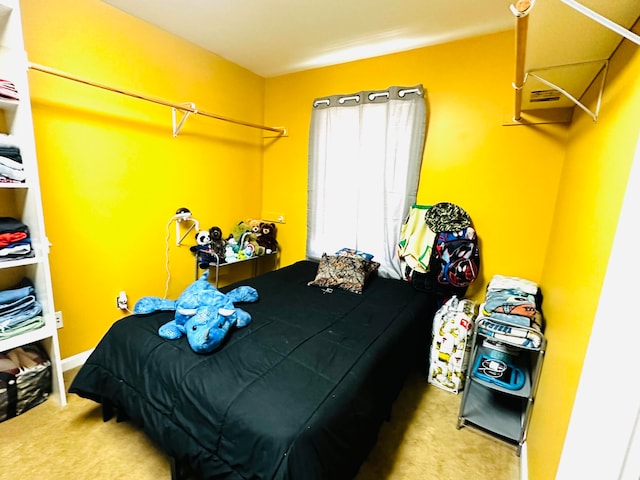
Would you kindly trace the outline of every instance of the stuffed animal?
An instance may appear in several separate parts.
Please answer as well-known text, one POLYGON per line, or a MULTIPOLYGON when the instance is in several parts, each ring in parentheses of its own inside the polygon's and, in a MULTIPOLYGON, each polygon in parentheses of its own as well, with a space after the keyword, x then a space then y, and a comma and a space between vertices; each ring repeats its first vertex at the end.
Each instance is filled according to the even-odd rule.
POLYGON ((220 263, 223 263, 225 258, 225 252, 226 242, 223 237, 221 228, 217 226, 214 226, 209 229, 210 238, 211 250, 218 258, 220 263))
POLYGON ((275 223, 270 223, 262 222, 260 225, 260 235, 258 238, 258 242, 260 246, 264 247, 267 254, 274 253, 278 250, 278 246, 277 242, 275 238, 275 223))
POLYGON ((229 263, 245 259, 246 255, 240 242, 245 242, 246 240, 244 234, 239 237, 239 241, 232 235, 226 240, 225 255, 225 261, 229 263))
POLYGON ((238 243, 240 243, 244 235, 251 231, 250 227, 245 221, 240 221, 233 227, 229 236, 226 240, 230 240, 232 237, 238 243))
POLYGON ((206 230, 199 230, 195 235, 196 244, 199 246, 209 246, 211 242, 211 239, 210 232, 206 230))
POLYGON ((237 243, 234 238, 228 238, 225 248, 225 262, 230 263, 238 260, 238 250, 237 243))
POLYGON ((189 344, 195 353, 210 353, 219 347, 232 327, 241 328, 247 326, 252 320, 249 313, 233 305, 237 302, 254 302, 258 300, 258 293, 253 287, 245 286, 239 286, 224 295, 208 281, 208 270, 200 278, 187 287, 177 300, 173 301, 156 297, 143 297, 135 303, 133 314, 146 314, 158 311, 176 311, 173 319, 159 327, 158 334, 163 338, 171 340, 186 336, 189 344))
POLYGON ((248 253, 253 252, 251 256, 260 255, 264 254, 264 249, 259 244, 256 237, 248 223, 241 221, 232 228, 230 236, 226 240, 234 245, 234 253, 242 259, 247 258, 248 253), (253 248, 247 248, 247 243, 251 244, 253 248), (237 243, 233 243, 234 240, 237 243))
POLYGON ((249 225, 251 232, 256 236, 256 240, 260 233, 260 227, 261 221, 256 219, 250 219, 245 222, 249 225))
POLYGON ((249 243, 253 246, 254 254, 260 256, 265 254, 265 248, 258 243, 260 242, 257 241, 260 234, 260 227, 261 221, 254 219, 249 219, 246 223, 249 225, 250 229, 248 237, 249 243))
POLYGON ((256 252, 254 245, 250 242, 246 240, 243 247, 239 250, 238 254, 238 258, 241 259, 246 259, 251 258, 257 255, 256 252))
POLYGON ((198 260, 198 264, 201 269, 207 269, 210 263, 216 263, 216 259, 212 254, 212 248, 210 232, 206 230, 200 230, 195 235, 196 245, 190 247, 190 251, 196 255, 198 260))

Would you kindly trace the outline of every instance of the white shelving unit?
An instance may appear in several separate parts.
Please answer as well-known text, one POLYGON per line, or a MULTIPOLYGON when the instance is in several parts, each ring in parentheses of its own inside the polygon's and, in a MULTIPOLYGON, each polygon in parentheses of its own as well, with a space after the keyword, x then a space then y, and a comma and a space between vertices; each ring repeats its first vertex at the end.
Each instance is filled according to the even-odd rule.
POLYGON ((28 63, 24 45, 19 0, 0 0, 0 77, 13 83, 18 91, 19 101, 0 100, 0 132, 11 135, 19 146, 27 182, 18 184, 12 183, 0 183, 0 216, 16 218, 28 226, 33 249, 35 254, 32 258, 4 261, 0 261, 0 289, 11 288, 25 276, 33 282, 37 299, 42 305, 45 325, 38 329, 0 341, 0 353, 28 343, 39 342, 47 352, 51 361, 52 377, 52 396, 63 406, 67 404, 61 365, 49 262, 49 243, 45 231, 33 126, 28 79, 28 63))

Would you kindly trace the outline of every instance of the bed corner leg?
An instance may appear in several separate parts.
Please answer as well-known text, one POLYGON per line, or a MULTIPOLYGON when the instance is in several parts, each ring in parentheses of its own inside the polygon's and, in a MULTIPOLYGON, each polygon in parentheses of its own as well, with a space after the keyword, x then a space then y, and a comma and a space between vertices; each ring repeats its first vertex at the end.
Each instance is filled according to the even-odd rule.
POLYGON ((113 416, 114 412, 114 408, 112 403, 107 399, 102 399, 101 406, 102 404, 102 416, 103 422, 106 422, 110 420, 113 416))
POLYGON ((129 419, 128 415, 123 410, 119 409, 117 412, 116 417, 116 422, 118 423, 126 421, 130 420, 129 419))
POLYGON ((170 461, 171 480, 186 480, 184 464, 178 460, 174 457, 169 457, 170 461))
POLYGON ((102 414, 103 422, 107 422, 115 416, 118 423, 130 420, 126 413, 121 409, 116 408, 112 402, 108 399, 103 398, 101 401, 102 409, 102 414))
POLYGON ((170 457, 169 460, 170 462, 171 480, 178 480, 179 476, 178 475, 178 468, 177 461, 174 457, 170 457))

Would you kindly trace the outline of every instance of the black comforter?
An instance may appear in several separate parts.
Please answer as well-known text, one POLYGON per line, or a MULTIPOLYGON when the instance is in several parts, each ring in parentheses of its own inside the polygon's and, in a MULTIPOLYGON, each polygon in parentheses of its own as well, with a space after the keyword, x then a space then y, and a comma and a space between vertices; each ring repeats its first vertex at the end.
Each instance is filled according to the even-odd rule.
POLYGON ((157 336, 157 328, 172 318, 172 312, 128 316, 113 325, 75 377, 69 392, 100 402, 113 404, 141 427, 169 455, 199 471, 204 479, 288 479, 299 480, 352 478, 374 444, 381 423, 386 417, 407 373, 427 351, 434 308, 433 298, 398 280, 374 278, 361 296, 336 289, 332 294, 306 284, 316 276, 317 263, 304 261, 238 284, 255 286, 260 296, 259 302, 240 305, 254 318, 250 326, 232 331, 219 351, 204 355, 193 353, 185 339, 168 341, 157 336))

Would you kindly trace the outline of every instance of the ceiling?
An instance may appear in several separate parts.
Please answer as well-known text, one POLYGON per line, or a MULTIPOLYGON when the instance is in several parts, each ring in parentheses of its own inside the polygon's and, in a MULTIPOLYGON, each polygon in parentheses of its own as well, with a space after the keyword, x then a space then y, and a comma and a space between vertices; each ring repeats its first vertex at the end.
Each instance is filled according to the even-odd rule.
POLYGON ((515 19, 509 10, 510 0, 398 0, 373 2, 369 0, 190 0, 173 1, 140 0, 103 0, 107 3, 217 54, 262 76, 267 77, 422 47, 461 38, 513 28, 515 19))
MULTIPOLYGON (((269 77, 417 48, 482 34, 511 29, 515 31, 516 19, 509 8, 517 0, 401 0, 372 2, 367 0, 188 0, 168 2, 153 0, 102 0, 108 4, 204 48, 263 77, 269 77)), ((564 85, 571 94, 579 98, 601 70, 601 64, 590 63, 608 59, 623 38, 557 0, 531 0, 533 4, 529 15, 525 70, 529 71, 562 65, 572 66, 543 72, 556 85, 564 85)), ((640 16, 640 0, 579 0, 582 4, 626 28, 630 28, 640 16)), ((531 101, 533 92, 550 88, 530 77, 523 95, 523 110, 543 107, 572 107, 574 103, 561 96, 557 100, 531 101)))

